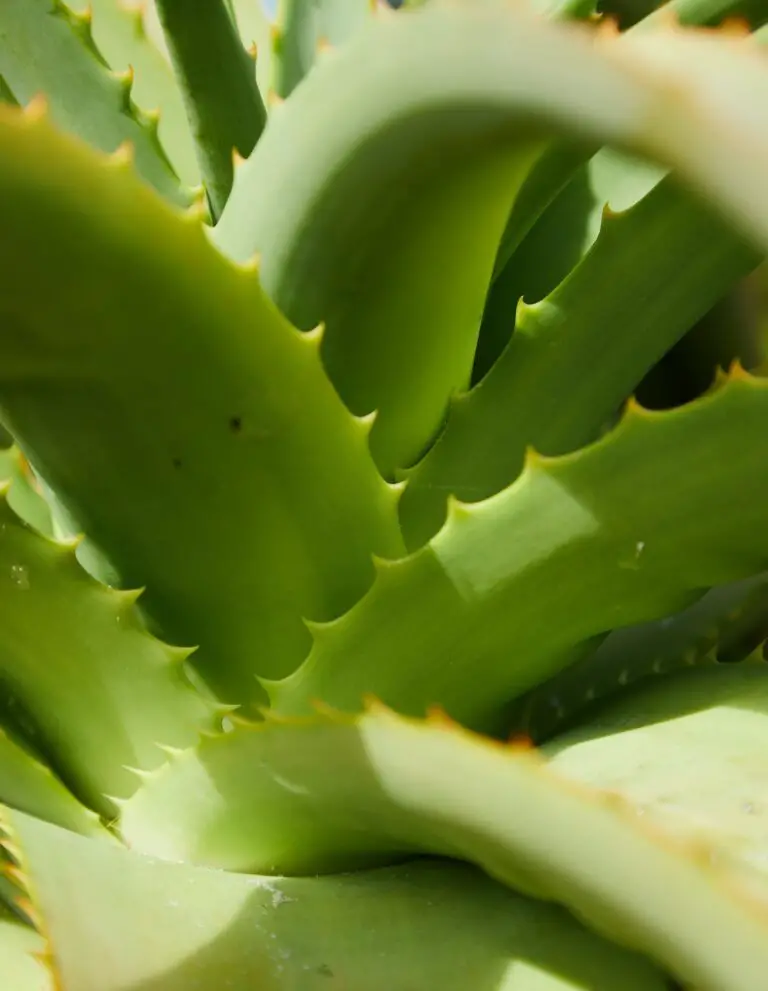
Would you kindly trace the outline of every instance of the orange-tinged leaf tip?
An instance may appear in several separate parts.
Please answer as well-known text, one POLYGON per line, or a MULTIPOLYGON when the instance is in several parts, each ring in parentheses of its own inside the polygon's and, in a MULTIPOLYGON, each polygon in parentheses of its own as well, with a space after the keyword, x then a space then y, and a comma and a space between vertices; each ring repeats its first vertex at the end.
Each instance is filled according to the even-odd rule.
POLYGON ((730 36, 741 37, 749 36, 751 33, 751 28, 749 23, 745 18, 734 16, 725 19, 721 24, 719 28, 719 32, 730 36))
POLYGON ((602 224, 605 224, 614 220, 622 216, 625 211, 617 211, 612 208, 609 203, 603 205, 601 217, 602 224))
POLYGON ((507 741, 509 746, 516 750, 522 750, 529 751, 535 749, 535 745, 531 737, 525 733, 519 732, 511 735, 507 741))
POLYGON ((618 22, 616 18, 609 16, 603 16, 596 26, 596 31, 599 37, 614 38, 620 34, 620 30, 618 22))
POLYGON ((31 122, 36 122, 46 118, 48 111, 48 101, 43 93, 37 94, 29 101, 24 109, 24 116, 31 122))
POLYGON ((680 21, 677 12, 665 3, 654 12, 654 25, 660 28, 670 30, 677 30, 680 26, 680 21))
POLYGON ((231 158, 232 156, 232 164, 234 169, 236 170, 242 166, 246 162, 246 158, 241 154, 237 148, 233 148, 231 158))
POLYGON ((321 35, 316 42, 316 54, 321 56, 326 54, 333 50, 333 46, 327 37, 321 35))
POLYGON ((276 90, 270 89, 267 96, 267 106, 271 109, 276 109, 282 106, 285 102, 284 98, 279 95, 276 90))
POLYGON ((255 63, 258 58, 258 48, 257 44, 254 40, 246 49, 248 55, 255 63))
POLYGON ((432 705, 427 708, 426 715, 426 722, 431 725, 435 725, 445 729, 449 728, 453 729, 458 725, 448 714, 442 706, 438 705, 432 705))

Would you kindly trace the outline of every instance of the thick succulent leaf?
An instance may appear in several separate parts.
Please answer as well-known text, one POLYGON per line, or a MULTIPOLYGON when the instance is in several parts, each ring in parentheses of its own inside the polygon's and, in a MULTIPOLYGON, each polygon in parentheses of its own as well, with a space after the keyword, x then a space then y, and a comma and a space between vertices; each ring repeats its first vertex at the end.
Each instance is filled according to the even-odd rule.
POLYGON ((9 913, 0 901, 0 973, 5 987, 12 991, 58 991, 51 973, 44 961, 45 945, 44 939, 30 927, 26 925, 9 913))
POLYGON ((720 658, 730 662, 742 660, 768 636, 768 575, 763 574, 712 589, 685 611, 652 622, 613 631, 594 650, 519 701, 514 724, 538 743, 573 723, 586 707, 603 698, 625 692, 627 686, 642 680, 694 665, 712 665, 720 658))
MULTIPOLYGON (((409 212, 392 209, 393 189, 421 190, 427 202, 435 199, 462 159, 465 174, 490 164, 531 138, 562 130, 583 141, 603 140, 649 154, 676 168, 763 243, 768 245, 768 214, 753 205, 762 201, 764 146, 753 140, 748 117, 752 113, 758 135, 766 131, 761 117, 768 102, 768 71, 745 40, 641 34, 619 39, 595 38, 582 30, 535 19, 518 9, 473 10, 437 5, 375 23, 316 70, 284 108, 238 176, 230 203, 218 227, 217 242, 236 259, 261 251, 266 289, 300 328, 323 319, 329 324, 324 357, 338 389, 356 411, 379 407, 382 411, 371 437, 382 467, 406 462, 416 443, 383 460, 381 454, 405 429, 421 431, 424 445, 444 412, 450 382, 437 382, 438 371, 447 365, 445 340, 439 340, 439 360, 426 361, 427 347, 415 362, 412 347, 427 334, 422 326, 415 335, 411 316, 434 281, 423 277, 416 297, 404 272, 400 290, 396 260, 412 233, 409 212), (413 400, 428 388, 436 397, 430 420, 412 415, 413 400), (356 352, 364 339, 367 352, 356 361, 354 380, 338 355, 356 352), (371 301, 371 314, 364 313, 359 300, 371 301), (388 326, 379 323, 382 311, 391 314, 388 326), (386 292, 375 290, 384 271, 386 292), (727 166, 719 149, 730 148, 727 166), (381 365, 392 370, 382 383, 381 365), (732 118, 744 121, 734 132, 732 118), (717 86, 717 100, 706 97, 717 86)), ((469 252, 460 251, 451 265, 435 263, 444 300, 462 275, 469 252)), ((452 225, 441 215, 440 249, 450 241, 452 225)), ((460 208, 481 193, 466 189, 460 208)))
POLYGON ((141 113, 133 103, 131 93, 132 77, 130 73, 120 76, 113 74, 103 61, 91 38, 89 14, 73 14, 61 0, 3 0, 0 16, 0 71, 19 103, 25 105, 40 93, 44 94, 50 106, 52 117, 58 125, 104 151, 111 152, 129 141, 135 150, 136 165, 142 177, 167 198, 177 203, 190 202, 190 192, 181 186, 158 141, 156 118, 141 113))
POLYGON ((0 451, 0 481, 8 483, 8 490, 6 496, 8 503, 17 516, 47 536, 53 536, 53 523, 50 509, 44 497, 39 483, 30 465, 18 449, 14 446, 6 450, 0 451))
POLYGON ((516 330, 502 355, 479 385, 453 402, 446 428, 437 443, 411 474, 399 509, 407 545, 415 549, 436 533, 445 518, 449 494, 472 503, 499 491, 519 474, 529 444, 549 455, 561 454, 591 440, 647 372, 736 281, 756 267, 762 257, 707 208, 667 178, 624 214, 606 213, 597 242, 573 272, 542 302, 518 307, 516 330))
MULTIPOLYGON (((189 652, 168 647, 146 634, 135 608, 136 593, 121 593, 99 585, 85 573, 75 559, 73 547, 60 545, 41 537, 17 519, 3 499, 0 510, 0 719, 22 735, 90 806, 109 815, 114 808, 106 796, 129 794, 139 782, 126 767, 149 768, 162 764, 163 754, 158 745, 188 746, 201 730, 213 725, 213 706, 195 693, 185 680, 182 664, 189 652)), ((17 774, 9 764, 3 773, 17 774)))
POLYGON ((287 97, 310 70, 318 54, 318 48, 326 45, 337 46, 346 42, 366 21, 376 10, 378 0, 277 0, 277 16, 272 35, 272 86, 277 95, 283 98, 287 97))
POLYGON ((124 811, 123 828, 129 841, 164 857, 193 859, 232 868, 320 871, 363 865, 381 853, 424 851, 468 859, 521 892, 562 903, 598 932, 650 955, 678 977, 704 991, 759 991, 768 965, 768 887, 757 897, 738 886, 733 875, 713 865, 697 846, 648 828, 642 818, 627 812, 610 794, 578 788, 558 777, 532 752, 473 736, 442 719, 426 723, 410 722, 379 707, 354 721, 329 718, 312 722, 241 725, 231 733, 202 741, 197 751, 177 756, 132 799, 124 811), (717 939, 702 940, 701 933, 717 931, 717 939))
POLYGON ((664 991, 665 979, 649 964, 590 933, 561 910, 516 896, 466 866, 432 861, 331 878, 286 879, 239 875, 153 861, 122 850, 78 840, 52 826, 11 812, 6 816, 36 910, 49 939, 61 991, 120 991, 127 987, 152 991, 311 991, 337 987, 357 991, 403 991, 435 987, 448 991, 602 991, 664 991))
POLYGON ((98 817, 78 803, 72 795, 46 766, 41 763, 27 750, 0 728, 0 802, 84 835, 104 838, 109 835, 100 824, 98 817))
POLYGON ((113 71, 120 72, 133 71, 132 99, 141 107, 159 112, 158 137, 175 170, 184 182, 192 186, 201 182, 193 142, 188 125, 182 97, 169 63, 151 38, 147 28, 147 12, 145 8, 132 5, 126 0, 77 0, 71 0, 70 8, 82 14, 89 6, 92 12, 91 33, 96 46, 113 71))
POLYGON ((200 220, 180 217, 122 167, 55 133, 46 122, 0 107, 0 182, 3 224, 0 240, 0 408, 22 449, 80 527, 108 557, 123 587, 149 586, 143 605, 171 642, 202 645, 198 663, 229 701, 244 702, 260 693, 253 673, 277 677, 293 669, 305 655, 311 638, 301 619, 332 619, 358 599, 375 577, 371 552, 396 557, 401 551, 395 491, 382 481, 368 451, 368 424, 351 417, 325 376, 318 353, 318 335, 298 335, 263 295, 255 270, 232 265, 209 244, 200 220), (30 293, 42 265, 48 274, 45 293, 30 293), (82 294, 83 272, 98 291, 82 294))
POLYGON ((156 5, 177 77, 181 85, 199 163, 213 217, 218 218, 230 193, 234 174, 233 151, 244 157, 250 154, 266 123, 266 111, 256 81, 254 63, 241 44, 235 23, 223 0, 198 0, 193 9, 186 0, 156 0, 156 5))
POLYGON ((768 666, 759 654, 749 663, 723 665, 689 671, 645 684, 592 713, 588 721, 551 741, 544 750, 554 770, 575 781, 608 790, 624 799, 645 821, 661 826, 670 835, 680 836, 706 850, 713 863, 728 865, 759 898, 768 898, 768 748, 768 666))
POLYGON ((305 664, 289 678, 269 686, 274 707, 284 714, 306 714, 315 698, 346 710, 356 710, 368 691, 398 710, 419 716, 429 704, 440 703, 459 721, 492 730, 503 724, 505 703, 547 678, 573 658, 573 646, 610 629, 664 616, 690 605, 697 590, 746 577, 765 569, 768 558, 768 534, 762 502, 753 495, 768 478, 765 425, 768 420, 768 382, 739 373, 725 386, 690 405, 665 413, 652 413, 632 404, 618 428, 594 445, 574 454, 548 460, 532 455, 518 481, 498 495, 472 506, 453 503, 447 524, 429 545, 405 560, 380 564, 377 583, 361 602, 336 622, 313 627, 314 646, 305 664), (711 452, 728 450, 728 473, 711 452))

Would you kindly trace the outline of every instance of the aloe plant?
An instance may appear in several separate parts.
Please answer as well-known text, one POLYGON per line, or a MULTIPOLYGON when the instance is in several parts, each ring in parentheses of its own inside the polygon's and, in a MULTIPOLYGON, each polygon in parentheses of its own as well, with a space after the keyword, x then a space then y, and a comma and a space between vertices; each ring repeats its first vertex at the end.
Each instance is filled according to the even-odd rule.
POLYGON ((768 671, 761 648, 768 631, 768 393, 752 318, 733 302, 768 251, 768 2, 677 0, 635 22, 621 33, 586 0, 410 2, 397 11, 365 0, 282 0, 272 25, 256 0, 158 0, 145 12, 102 0, 86 10, 59 0, 4 0, 0 10, 0 476, 0 986, 11 991, 427 991, 663 991, 762 991, 768 972, 768 671), (668 374, 654 410, 636 400, 672 353, 681 368, 711 373, 711 386, 693 399, 668 374))

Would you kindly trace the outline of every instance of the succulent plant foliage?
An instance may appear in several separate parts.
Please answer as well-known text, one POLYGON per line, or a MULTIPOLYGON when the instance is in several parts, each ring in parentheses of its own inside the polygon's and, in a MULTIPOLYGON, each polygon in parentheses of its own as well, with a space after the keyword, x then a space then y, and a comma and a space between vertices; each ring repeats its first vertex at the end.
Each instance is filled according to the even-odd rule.
POLYGON ((656 12, 622 2, 599 13, 586 1, 423 0, 390 7, 367 0, 281 0, 273 24, 255 0, 157 0, 141 11, 116 0, 3 0, 0 10, 0 988, 16 991, 616 991, 763 991, 768 971, 768 516, 768 395, 755 319, 734 305, 768 251, 768 3, 762 0, 674 0, 656 12), (669 367, 711 380, 692 400, 669 367))

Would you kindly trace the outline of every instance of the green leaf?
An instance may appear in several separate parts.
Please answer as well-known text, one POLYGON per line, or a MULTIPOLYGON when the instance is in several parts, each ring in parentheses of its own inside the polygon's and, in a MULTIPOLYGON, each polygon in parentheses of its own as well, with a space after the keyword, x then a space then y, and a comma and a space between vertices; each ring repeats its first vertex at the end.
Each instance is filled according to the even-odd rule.
MULTIPOLYGON (((732 873, 710 861, 700 848, 652 829, 608 794, 579 788, 558 777, 530 752, 473 736, 442 719, 427 723, 409 722, 379 707, 356 720, 319 719, 301 724, 243 724, 230 733, 203 741, 195 752, 178 755, 131 800, 124 811, 122 829, 130 844, 166 857, 194 859, 228 868, 321 871, 360 866, 383 853, 424 851, 468 859, 508 885, 530 895, 562 903, 595 930, 624 945, 643 951, 685 982, 704 991, 757 991, 768 966, 768 886, 756 892, 739 887, 732 873), (717 939, 701 940, 702 932, 717 932, 717 939)), ((762 695, 768 694, 768 667, 763 670, 762 695)))
POLYGON ((131 98, 131 74, 120 76, 111 73, 95 47, 90 33, 90 16, 73 14, 61 0, 4 0, 0 18, 0 72, 19 103, 25 105, 40 93, 44 94, 56 124, 102 150, 111 153, 127 141, 135 148, 136 166, 142 177, 169 200, 182 205, 190 201, 190 192, 182 187, 158 141, 156 119, 138 111, 131 98))
MULTIPOLYGON (((2 500, 0 510, 0 720, 19 732, 47 761, 81 800, 107 816, 115 810, 109 797, 130 794, 139 782, 128 768, 150 769, 163 762, 160 745, 189 746, 201 730, 213 725, 214 706, 190 690, 181 665, 190 651, 170 648, 147 635, 135 609, 136 593, 121 593, 102 586, 86 575, 75 559, 73 547, 57 544, 40 536, 19 521, 2 500)), ((41 781, 25 801, 23 794, 33 788, 35 769, 21 767, 18 754, 14 766, 2 763, 6 792, 18 787, 8 802, 40 802, 41 781)), ((54 800, 60 808, 65 800, 60 796, 54 800)))
MULTIPOLYGON (((455 361, 474 347, 479 319, 465 319, 488 286, 460 284, 466 261, 480 246, 456 251, 444 208, 414 229, 411 213, 427 219, 461 166, 464 177, 477 177, 529 143, 563 131, 581 142, 606 141, 654 157, 679 172, 763 245, 768 244, 768 209, 763 192, 768 147, 754 138, 749 119, 762 135, 761 114, 768 103, 768 73, 761 58, 749 56, 750 41, 641 34, 617 39, 598 38, 509 9, 473 10, 436 5, 374 23, 312 73, 283 108, 236 179, 231 201, 216 231, 216 242, 233 257, 242 260, 259 250, 265 288, 297 326, 306 329, 322 318, 329 325, 323 354, 333 381, 354 412, 381 409, 370 443, 383 471, 407 464, 428 443, 444 416, 449 394, 456 386, 455 361), (422 278, 414 293, 410 244, 417 231, 427 240, 417 268, 438 271, 441 303, 462 317, 454 323, 419 319, 426 296, 436 293, 435 278, 422 278), (431 395, 429 415, 414 412, 416 397, 431 395), (488 113, 466 114, 467 101, 488 113), (344 355, 355 354, 354 377, 344 355), (727 145, 730 156, 725 164, 720 150, 727 145), (427 334, 437 324, 442 335, 427 334)), ((452 201, 459 220, 490 195, 486 184, 466 182, 463 196, 452 201)), ((517 187, 510 181, 504 193, 508 205, 517 187)))
MULTIPOLYGON (((96 46, 113 71, 124 72, 130 68, 134 74, 131 97, 139 106, 159 112, 158 135, 160 142, 182 181, 191 186, 199 185, 200 179, 191 132, 188 125, 182 97, 169 63, 150 37, 147 25, 148 14, 145 8, 127 5, 123 0, 89 0, 92 16, 91 33, 96 46)), ((88 5, 79 0, 79 5, 72 0, 71 8, 81 13, 88 5)))
POLYGON ((44 940, 35 931, 8 913, 0 901, 0 966, 6 987, 15 991, 56 991, 54 979, 43 960, 45 949, 44 940))
POLYGON ((743 660, 768 634, 768 575, 762 574, 732 584, 712 589, 685 611, 653 622, 612 631, 595 649, 520 700, 515 724, 535 741, 540 742, 574 723, 575 719, 597 700, 623 693, 628 685, 689 666, 714 664, 716 659, 743 660))
POLYGON ((277 95, 283 98, 287 98, 310 70, 317 57, 319 47, 326 45, 337 46, 344 43, 363 26, 376 9, 377 0, 277 0, 277 16, 273 31, 272 58, 272 86, 277 95))
POLYGON ((313 991, 336 987, 361 991, 407 991, 437 987, 444 991, 496 991, 500 988, 519 991, 663 991, 666 981, 651 965, 597 937, 559 909, 515 896, 464 865, 428 861, 339 877, 293 879, 246 876, 160 862, 80 839, 39 821, 10 812, 7 819, 36 908, 49 936, 61 985, 68 991, 122 991, 127 987, 150 991, 313 991))
POLYGON ((498 492, 520 473, 527 445, 554 456, 590 442, 647 372, 733 284, 759 264, 761 256, 707 208, 667 178, 624 214, 606 213, 598 239, 584 259, 544 301, 518 308, 516 330, 501 356, 480 384, 454 401, 445 430, 433 448, 411 474, 399 509, 407 545, 414 550, 432 536, 444 521, 449 494, 472 503, 498 492))
POLYGON ((641 685, 592 713, 587 722, 550 742, 543 750, 554 770, 572 780, 612 792, 645 821, 708 852, 711 862, 733 871, 743 885, 764 901, 768 896, 768 807, 765 800, 768 789, 768 668, 761 653, 753 656, 750 663, 721 665, 689 671, 641 685))
POLYGON ((318 355, 318 335, 298 335, 265 298, 253 267, 233 266, 210 245, 199 219, 181 217, 126 171, 56 133, 47 124, 0 107, 0 183, 3 223, 0 239, 0 411, 31 463, 97 549, 105 554, 123 588, 149 587, 142 604, 169 642, 202 646, 194 661, 230 702, 262 697, 254 674, 281 677, 302 662, 311 640, 302 618, 329 620, 353 605, 374 579, 371 553, 397 557, 402 551, 396 508, 397 492, 382 482, 368 451, 368 424, 349 415, 325 375, 318 355), (48 274, 45 293, 33 292, 42 265, 48 274), (93 291, 82 295, 84 272, 93 291))
POLYGON ((41 763, 0 727, 0 802, 86 836, 106 838, 110 835, 101 827, 97 816, 80 805, 49 769, 41 763))
POLYGON ((250 154, 266 123, 266 112, 256 81, 253 61, 242 47, 235 24, 222 0, 197 0, 193 11, 186 0, 155 0, 176 73, 181 84, 201 172, 206 188, 214 220, 218 219, 229 195, 234 175, 233 151, 245 157, 250 154))
POLYGON ((0 479, 9 485, 6 497, 9 505, 16 515, 42 533, 47 536, 53 535, 53 524, 50 509, 32 469, 28 462, 16 447, 12 447, 6 451, 2 451, 0 462, 0 479))
POLYGON ((588 449, 552 460, 531 456, 518 480, 497 496, 473 505, 453 504, 447 524, 429 545, 405 560, 380 564, 377 584, 348 614, 332 623, 313 627, 314 646, 305 664, 286 680, 268 686, 278 713, 307 714, 315 698, 342 709, 356 711, 367 692, 398 710, 419 716, 432 703, 442 704, 457 720, 492 731, 505 725, 505 705, 573 660, 575 646, 607 630, 665 616, 690 604, 698 590, 749 576, 766 568, 768 541, 764 506, 753 495, 768 478, 768 382, 739 373, 725 386, 690 405, 665 413, 651 413, 633 405, 616 430, 588 449), (728 473, 711 452, 728 450, 728 473))

